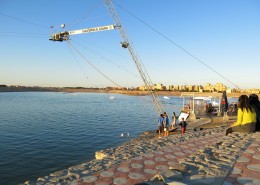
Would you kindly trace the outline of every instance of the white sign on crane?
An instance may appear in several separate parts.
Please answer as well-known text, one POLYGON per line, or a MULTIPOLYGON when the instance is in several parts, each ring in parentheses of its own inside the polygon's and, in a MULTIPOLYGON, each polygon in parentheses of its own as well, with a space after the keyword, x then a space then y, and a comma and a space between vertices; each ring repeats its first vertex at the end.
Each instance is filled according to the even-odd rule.
MULTIPOLYGON (((93 32, 105 31, 112 30, 116 28, 116 26, 112 25, 107 25, 105 26, 95 27, 82 29, 69 31, 60 32, 58 33, 52 34, 50 39, 49 40, 55 41, 59 41, 61 42, 65 40, 68 40, 69 39, 69 35, 81 34, 85 34, 93 32)), ((61 27, 63 28, 66 26, 61 27)), ((63 23, 62 25, 64 25, 63 23)))

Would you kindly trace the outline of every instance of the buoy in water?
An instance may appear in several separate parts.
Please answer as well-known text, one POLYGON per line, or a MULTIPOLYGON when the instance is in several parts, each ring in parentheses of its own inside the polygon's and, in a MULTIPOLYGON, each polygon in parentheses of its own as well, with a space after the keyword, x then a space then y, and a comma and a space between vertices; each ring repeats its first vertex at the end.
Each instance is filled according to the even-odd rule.
POLYGON ((129 133, 121 133, 121 137, 129 137, 129 133))

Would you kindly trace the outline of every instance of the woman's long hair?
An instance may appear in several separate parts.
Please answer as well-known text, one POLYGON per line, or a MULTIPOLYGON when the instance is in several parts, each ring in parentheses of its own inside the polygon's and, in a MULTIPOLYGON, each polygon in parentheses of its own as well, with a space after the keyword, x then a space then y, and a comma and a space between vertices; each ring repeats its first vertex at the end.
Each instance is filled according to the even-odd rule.
POLYGON ((242 109, 243 111, 244 107, 247 111, 248 112, 249 111, 253 112, 254 110, 252 106, 253 105, 250 105, 248 96, 246 95, 241 95, 238 100, 238 107, 242 109))

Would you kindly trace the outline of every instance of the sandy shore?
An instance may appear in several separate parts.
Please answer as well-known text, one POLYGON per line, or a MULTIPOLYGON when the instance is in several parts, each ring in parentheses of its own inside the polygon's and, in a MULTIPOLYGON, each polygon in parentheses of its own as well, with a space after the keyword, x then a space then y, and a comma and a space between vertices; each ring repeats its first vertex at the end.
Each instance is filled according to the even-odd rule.
MULTIPOLYGON (((137 91, 119 90, 87 90, 83 89, 79 90, 75 89, 64 89, 64 91, 69 92, 89 92, 106 93, 123 94, 137 96, 141 96, 148 95, 150 94, 146 91, 137 91)), ((204 96, 209 97, 207 96, 217 97, 221 97, 222 95, 222 93, 218 93, 200 92, 184 92, 166 91, 154 91, 155 95, 168 96, 181 96, 182 93, 185 93, 194 94, 194 96, 204 96)), ((250 95, 246 93, 227 93, 227 96, 231 98, 238 98, 240 95, 245 94, 250 95)), ((259 96, 260 98, 260 94, 256 94, 259 96)))
MULTIPOLYGON (((235 117, 231 117, 225 121, 224 121, 222 117, 216 117, 212 118, 202 118, 189 123, 189 127, 187 132, 183 138, 179 131, 169 135, 170 136, 158 139, 157 133, 153 131, 144 132, 140 137, 132 139, 132 140, 119 146, 96 152, 96 158, 88 162, 65 169, 61 171, 55 172, 47 176, 38 178, 36 183, 28 181, 23 184, 78 184, 91 185, 98 184, 104 175, 111 175, 111 179, 117 183, 100 183, 103 184, 130 184, 142 181, 141 179, 132 181, 133 179, 137 178, 135 175, 139 174, 138 167, 136 161, 141 160, 150 161, 150 163, 158 163, 159 167, 157 166, 150 167, 146 174, 147 180, 151 180, 156 175, 163 175, 167 180, 167 175, 164 174, 165 163, 163 158, 156 156, 166 152, 170 152, 165 157, 170 157, 172 161, 171 165, 171 171, 166 172, 172 174, 173 174, 173 169, 175 169, 174 173, 175 181, 187 182, 198 177, 199 171, 204 170, 205 175, 219 175, 220 168, 213 169, 215 168, 209 169, 208 164, 203 162, 203 157, 209 157, 208 151, 213 154, 217 150, 219 155, 223 156, 216 162, 210 157, 211 163, 217 163, 214 165, 224 165, 221 173, 222 178, 217 180, 222 182, 225 175, 226 178, 232 167, 241 153, 240 147, 235 150, 223 150, 227 143, 238 143, 244 148, 248 145, 248 140, 243 139, 243 143, 237 141, 244 137, 250 139, 251 135, 236 135, 225 138, 225 131, 229 124, 235 121, 235 117), (126 170, 130 169, 135 176, 128 175, 132 183, 121 183, 122 178, 118 179, 112 170, 126 170), (175 151, 178 147, 185 150, 174 152, 171 155, 171 151, 175 151), (229 157, 231 152, 237 156, 236 158, 229 157), (194 128, 202 128, 203 130, 194 132, 194 128), (214 143, 219 143, 217 149, 213 149, 215 147, 214 143), (185 146, 195 146, 190 150, 185 146), (203 147, 213 144, 214 146, 207 148, 203 147), (196 155, 201 156, 200 160, 196 159, 196 155), (184 160, 183 156, 189 157, 188 160, 184 160), (132 170, 138 170, 134 173, 132 170), (160 167, 164 169, 156 169, 160 167)), ((212 185, 212 180, 208 183, 212 185)), ((125 175, 120 173, 118 174, 125 175)))
MULTIPOLYGON (((149 95, 149 92, 145 91, 131 90, 115 90, 99 89, 95 89, 75 88, 59 88, 33 87, 0 87, 0 92, 26 92, 30 91, 30 92, 34 91, 35 92, 66 92, 70 93, 79 92, 101 93, 123 94, 135 96, 140 96, 149 95)), ((193 94, 196 96, 204 96, 209 97, 207 96, 217 97, 221 97, 223 93, 195 92, 185 92, 167 91, 154 91, 155 95, 168 96, 181 96, 182 93, 188 93, 193 94)), ((250 95, 247 93, 227 93, 227 96, 231 98, 236 98, 243 94, 245 94, 250 95)), ((260 98, 260 94, 256 94, 259 96, 260 98)))

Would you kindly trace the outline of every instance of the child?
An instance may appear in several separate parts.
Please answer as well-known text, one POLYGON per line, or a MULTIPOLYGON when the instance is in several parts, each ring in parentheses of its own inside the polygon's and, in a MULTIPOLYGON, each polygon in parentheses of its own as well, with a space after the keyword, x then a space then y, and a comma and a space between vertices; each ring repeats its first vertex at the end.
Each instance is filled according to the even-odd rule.
POLYGON ((184 134, 186 130, 187 122, 183 120, 185 119, 183 117, 182 120, 180 123, 181 128, 182 130, 182 134, 184 134))

